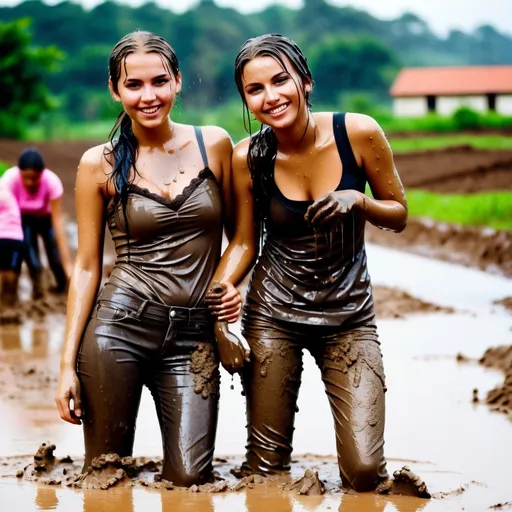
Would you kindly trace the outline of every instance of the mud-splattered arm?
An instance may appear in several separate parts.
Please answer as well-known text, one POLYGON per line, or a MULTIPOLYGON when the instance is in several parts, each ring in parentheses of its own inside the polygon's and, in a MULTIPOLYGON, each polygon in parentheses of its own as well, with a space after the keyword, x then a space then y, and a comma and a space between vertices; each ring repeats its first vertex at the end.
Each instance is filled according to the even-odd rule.
POLYGON ((368 221, 379 227, 401 232, 406 226, 408 214, 405 192, 395 165, 392 150, 380 125, 371 117, 360 114, 347 114, 346 120, 348 134, 356 160, 364 169, 374 198, 358 192, 359 198, 355 207, 363 211, 368 221))

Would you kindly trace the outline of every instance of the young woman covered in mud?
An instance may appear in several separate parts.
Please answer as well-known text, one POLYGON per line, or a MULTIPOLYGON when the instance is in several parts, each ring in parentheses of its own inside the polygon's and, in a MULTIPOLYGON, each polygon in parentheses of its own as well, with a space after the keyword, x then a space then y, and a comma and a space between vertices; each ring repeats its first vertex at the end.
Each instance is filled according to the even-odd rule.
POLYGON ((71 259, 65 229, 62 211, 63 184, 59 177, 52 171, 46 168, 41 153, 32 148, 28 148, 20 154, 17 167, 9 168, 1 178, 17 200, 21 212, 24 241, 23 259, 17 259, 14 271, 18 276, 21 271, 22 260, 26 260, 33 286, 33 298, 37 299, 44 295, 43 267, 39 252, 39 236, 43 241, 47 258, 55 280, 54 293, 66 293, 71 270, 71 259))
POLYGON ((297 399, 301 378, 303 349, 309 350, 320 368, 334 418, 340 474, 345 487, 361 491, 373 490, 388 479, 384 455, 385 385, 382 357, 375 324, 375 313, 364 242, 365 221, 397 233, 404 229, 407 219, 406 197, 394 163, 391 149, 379 124, 369 116, 352 113, 312 112, 309 102, 313 81, 305 56, 293 41, 280 35, 269 34, 246 41, 236 59, 235 79, 245 107, 262 125, 261 131, 236 145, 233 156, 233 178, 238 224, 231 244, 224 253, 216 278, 236 283, 243 277, 257 252, 258 241, 263 240, 261 251, 252 275, 244 307, 243 332, 251 348, 252 363, 244 375, 248 422, 248 437, 245 469, 257 472, 289 470, 297 399), (367 182, 374 197, 365 194, 367 182))
MULTIPOLYGON (((68 301, 66 340, 62 355, 60 380, 56 399, 61 417, 71 423, 83 423, 85 440, 85 468, 100 454, 114 453, 122 457, 132 454, 136 421, 143 384, 149 388, 154 398, 162 434, 164 455, 162 477, 181 487, 201 483, 210 477, 216 432, 219 392, 218 360, 214 348, 213 317, 203 299, 220 258, 224 219, 229 211, 232 143, 225 131, 217 127, 197 127, 176 123, 169 116, 182 84, 176 53, 164 38, 148 32, 136 31, 123 37, 112 50, 109 61, 109 85, 113 98, 121 104, 123 109, 113 130, 111 142, 89 149, 80 160, 76 184, 76 200, 78 231, 78 251, 70 285, 68 301), (101 278, 105 222, 110 230, 117 256, 111 274, 97 296, 101 278)), ((231 284, 223 283, 228 290, 217 304, 218 319, 235 322, 242 303, 239 294, 231 284)))

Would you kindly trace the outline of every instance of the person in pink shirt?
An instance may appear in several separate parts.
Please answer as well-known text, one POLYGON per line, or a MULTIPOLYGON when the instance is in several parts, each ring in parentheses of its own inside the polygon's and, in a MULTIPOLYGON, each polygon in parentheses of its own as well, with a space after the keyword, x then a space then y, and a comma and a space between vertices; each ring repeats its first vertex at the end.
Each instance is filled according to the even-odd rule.
MULTIPOLYGON (((48 261, 56 282, 54 291, 58 293, 64 293, 67 289, 70 272, 71 263, 62 214, 62 202, 63 186, 59 177, 53 172, 45 167, 43 157, 36 149, 28 148, 21 153, 17 166, 7 170, 1 179, 14 196, 18 204, 21 214, 24 244, 23 259, 27 263, 33 284, 33 298, 40 298, 43 294, 42 265, 39 252, 38 238, 42 237, 48 261)), ((19 274, 21 267, 21 261, 19 267, 15 269, 19 274)))
POLYGON ((3 313, 7 308, 13 307, 17 300, 17 288, 19 269, 21 265, 23 249, 23 233, 21 220, 21 216, 18 204, 14 196, 8 187, 0 180, 0 309, 3 313))

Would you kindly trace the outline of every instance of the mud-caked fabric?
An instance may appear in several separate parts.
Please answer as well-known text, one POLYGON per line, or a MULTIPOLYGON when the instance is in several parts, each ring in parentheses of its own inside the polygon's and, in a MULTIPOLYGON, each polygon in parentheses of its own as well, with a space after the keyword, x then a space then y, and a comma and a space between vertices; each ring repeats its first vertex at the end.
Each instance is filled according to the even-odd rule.
POLYGON ((320 369, 334 420, 339 469, 343 486, 361 491, 374 490, 379 483, 388 477, 384 455, 385 395, 385 381, 382 357, 376 329, 373 325, 357 327, 346 331, 330 327, 304 326, 299 330, 292 324, 258 315, 252 315, 250 324, 244 326, 244 334, 251 348, 252 363, 243 376, 247 403, 248 439, 245 465, 250 471, 266 472, 285 471, 290 468, 295 415, 303 365, 302 358, 304 349, 311 353, 320 369))
POLYGON ((136 421, 143 385, 148 387, 154 399, 161 429, 164 454, 163 478, 183 487, 205 482, 211 474, 218 412, 219 388, 218 362, 213 343, 213 328, 211 316, 205 308, 195 309, 166 307, 138 297, 128 290, 106 285, 101 294, 85 332, 78 356, 77 370, 80 378, 84 412, 83 423, 85 442, 85 468, 89 465, 94 457, 108 453, 116 453, 122 457, 132 455, 136 421))

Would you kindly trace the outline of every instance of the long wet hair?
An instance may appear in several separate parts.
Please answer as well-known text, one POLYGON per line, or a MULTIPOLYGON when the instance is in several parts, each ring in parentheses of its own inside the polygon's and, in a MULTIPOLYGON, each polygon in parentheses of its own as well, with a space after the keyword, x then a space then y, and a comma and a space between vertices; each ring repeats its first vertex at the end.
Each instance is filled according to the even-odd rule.
POLYGON ((260 130, 252 136, 250 125, 250 112, 245 98, 243 80, 243 72, 246 65, 252 60, 258 57, 271 57, 277 61, 285 71, 291 74, 283 57, 287 58, 300 78, 300 83, 296 83, 297 88, 303 93, 308 110, 311 110, 310 91, 305 89, 307 84, 313 84, 312 75, 308 65, 307 60, 299 46, 292 40, 280 34, 267 34, 247 40, 243 45, 235 60, 234 78, 244 106, 243 115, 245 129, 251 136, 247 158, 253 184, 253 191, 255 210, 255 217, 261 240, 263 227, 263 222, 267 215, 273 173, 274 161, 277 154, 277 140, 274 131, 271 127, 262 125, 260 130))
MULTIPOLYGON (((116 194, 114 199, 116 203, 121 202, 128 238, 128 220, 126 214, 126 207, 128 196, 128 189, 138 173, 136 166, 139 143, 132 130, 131 119, 123 109, 118 116, 115 124, 110 133, 111 150, 107 154, 113 166, 109 179, 114 185, 116 194), (132 166, 135 174, 130 178, 132 166)), ((156 53, 160 55, 163 64, 169 74, 177 78, 179 71, 179 63, 175 52, 169 42, 162 37, 147 31, 136 30, 124 36, 112 49, 109 59, 109 75, 113 91, 118 94, 118 85, 123 65, 126 73, 126 58, 132 53, 156 53)))

